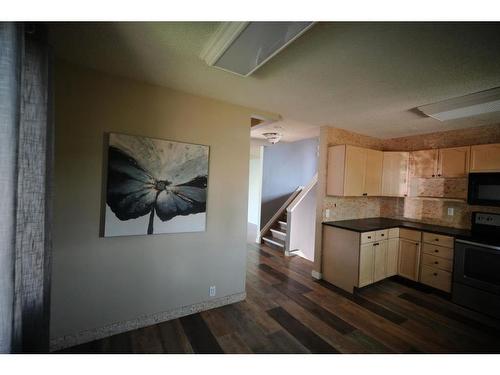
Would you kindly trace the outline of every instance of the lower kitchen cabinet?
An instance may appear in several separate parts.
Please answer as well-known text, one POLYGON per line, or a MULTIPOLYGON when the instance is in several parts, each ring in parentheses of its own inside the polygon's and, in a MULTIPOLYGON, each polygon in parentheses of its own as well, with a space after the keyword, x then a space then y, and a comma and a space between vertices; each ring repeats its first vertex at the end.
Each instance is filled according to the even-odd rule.
POLYGON ((387 258, 388 240, 385 240, 366 244, 360 246, 359 269, 359 276, 358 287, 362 287, 381 280, 387 277, 387 258))
POLYGON ((399 238, 389 238, 388 243, 387 249, 387 253, 386 272, 387 277, 393 276, 398 274, 398 264, 399 242, 399 238))
POLYGON ((454 238, 450 237, 403 228, 395 228, 361 233, 345 229, 329 226, 324 226, 323 233, 322 273, 325 280, 351 293, 356 287, 361 288, 395 275, 426 284, 447 292, 451 291, 451 277, 453 257, 453 248, 454 238))
POLYGON ((374 257, 373 278, 373 282, 376 282, 388 277, 387 272, 387 258, 388 240, 384 240, 374 244, 373 249, 374 247, 374 257))
POLYGON ((362 245, 361 244, 359 254, 359 276, 358 287, 362 287, 373 283, 374 279, 374 274, 373 270, 374 266, 374 247, 372 243, 368 244, 362 245))
POLYGON ((416 241, 400 238, 399 241, 399 251, 398 274, 401 276, 414 281, 418 281, 419 268, 420 258, 420 253, 421 243, 416 241))

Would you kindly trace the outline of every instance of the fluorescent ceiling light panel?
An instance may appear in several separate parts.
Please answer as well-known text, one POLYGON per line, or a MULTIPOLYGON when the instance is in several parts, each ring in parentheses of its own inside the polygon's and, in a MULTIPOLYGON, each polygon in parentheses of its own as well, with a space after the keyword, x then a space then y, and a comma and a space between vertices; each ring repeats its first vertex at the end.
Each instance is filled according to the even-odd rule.
POLYGON ((436 119, 440 121, 445 121, 475 116, 487 113, 500 112, 500 88, 494 88, 489 90, 479 92, 459 97, 446 100, 436 103, 418 107, 419 110, 428 116, 436 119))
POLYGON ((201 57, 210 65, 243 76, 248 76, 259 68, 310 28, 315 23, 311 22, 228 22, 223 24, 216 32, 203 51, 201 57))

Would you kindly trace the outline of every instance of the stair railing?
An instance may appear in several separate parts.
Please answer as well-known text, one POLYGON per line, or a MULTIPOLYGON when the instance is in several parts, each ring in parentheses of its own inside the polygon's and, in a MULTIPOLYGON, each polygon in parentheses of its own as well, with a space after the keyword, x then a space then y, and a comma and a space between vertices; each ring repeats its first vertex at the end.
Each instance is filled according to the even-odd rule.
POLYGON ((287 208, 294 200, 304 187, 303 186, 299 186, 289 197, 265 225, 260 232, 258 242, 262 241, 261 240, 271 228, 278 220, 286 210, 287 208))
POLYGON ((285 246, 285 255, 291 255, 294 253, 300 252, 303 257, 312 261, 314 260, 315 231, 316 213, 316 190, 318 175, 316 173, 309 183, 290 203, 286 209, 287 215, 287 228, 285 246))

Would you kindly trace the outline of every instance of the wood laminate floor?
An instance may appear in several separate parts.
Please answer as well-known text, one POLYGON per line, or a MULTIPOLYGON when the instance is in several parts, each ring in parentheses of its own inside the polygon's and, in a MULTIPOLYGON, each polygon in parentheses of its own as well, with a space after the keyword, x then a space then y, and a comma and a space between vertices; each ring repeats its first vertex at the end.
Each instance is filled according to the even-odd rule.
POLYGON ((284 257, 279 251, 263 245, 248 245, 247 284, 247 297, 245 301, 129 332, 63 350, 59 353, 500 353, 500 321, 455 305, 429 288, 388 279, 362 289, 351 295, 325 282, 311 279, 312 263, 299 257, 284 257))

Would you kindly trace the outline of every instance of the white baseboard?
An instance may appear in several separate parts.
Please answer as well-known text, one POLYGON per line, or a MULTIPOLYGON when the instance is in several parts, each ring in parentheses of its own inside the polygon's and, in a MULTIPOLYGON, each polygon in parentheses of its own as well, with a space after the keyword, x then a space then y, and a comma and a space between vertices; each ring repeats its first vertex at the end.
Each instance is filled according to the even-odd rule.
POLYGON ((242 301, 246 298, 246 292, 235 294, 190 305, 154 314, 141 316, 131 320, 118 322, 102 327, 60 337, 51 338, 50 343, 50 351, 55 351, 96 340, 111 336, 128 331, 160 323, 203 311, 234 303, 242 301))
POLYGON ((321 280, 322 278, 322 273, 318 272, 314 270, 312 270, 311 274, 314 279, 321 280))

